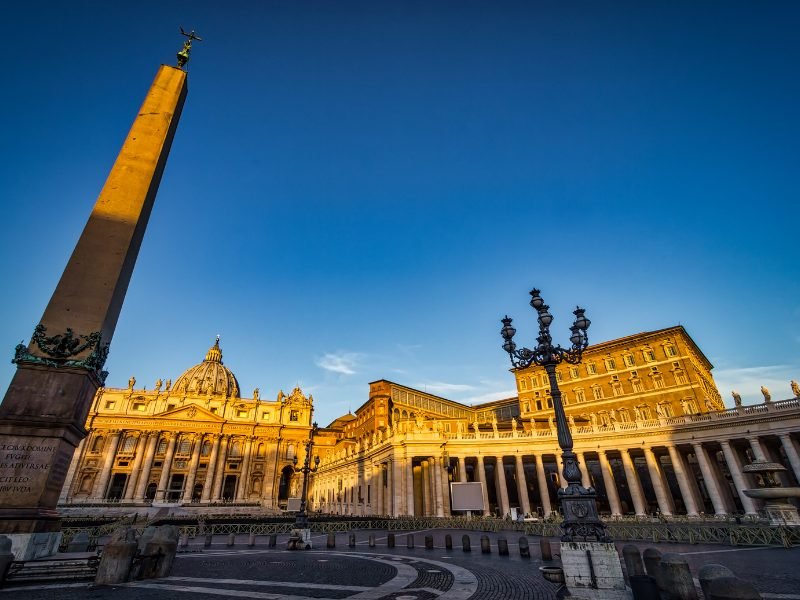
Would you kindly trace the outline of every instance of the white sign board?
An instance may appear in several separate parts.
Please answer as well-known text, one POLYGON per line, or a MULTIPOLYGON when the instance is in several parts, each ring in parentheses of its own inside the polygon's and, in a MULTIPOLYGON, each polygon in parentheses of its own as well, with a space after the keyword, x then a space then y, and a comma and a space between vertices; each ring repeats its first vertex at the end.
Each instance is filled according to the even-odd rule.
POLYGON ((292 512, 296 512, 300 510, 301 500, 300 498, 287 498, 287 511, 292 512))
POLYGON ((452 510, 459 511, 484 511, 483 494, 483 484, 480 482, 451 482, 452 510))

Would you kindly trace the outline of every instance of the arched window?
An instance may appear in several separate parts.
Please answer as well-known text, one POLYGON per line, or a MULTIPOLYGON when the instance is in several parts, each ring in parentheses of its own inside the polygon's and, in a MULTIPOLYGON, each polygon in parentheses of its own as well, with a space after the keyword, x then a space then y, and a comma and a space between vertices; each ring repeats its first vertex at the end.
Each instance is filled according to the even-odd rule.
POLYGON ((166 451, 168 442, 166 438, 161 438, 158 444, 157 448, 156 455, 164 455, 166 451))
POLYGON ((121 452, 124 453, 130 453, 134 452, 137 442, 137 438, 132 435, 127 435, 124 440, 122 445, 121 452))
POLYGON ((240 457, 242 454, 242 445, 240 441, 236 440, 231 443, 229 453, 229 457, 240 457))
POLYGON ((291 443, 287 445, 286 454, 286 458, 290 460, 292 460, 295 456, 295 448, 294 444, 291 443))
POLYGON ((265 456, 265 444, 262 443, 258 445, 257 450, 257 457, 262 458, 265 456))
POLYGON ((101 434, 94 439, 94 444, 92 444, 92 452, 102 452, 104 446, 106 442, 105 438, 101 434))
POLYGON ((212 446, 210 441, 209 440, 205 440, 202 445, 201 448, 201 456, 209 456, 211 452, 211 448, 212 446))
POLYGON ((186 437, 182 437, 179 442, 177 452, 178 455, 185 456, 190 454, 191 448, 191 443, 190 439, 186 437))
POLYGON ((90 493, 92 486, 93 476, 87 474, 82 477, 80 485, 79 492, 84 493, 90 493))

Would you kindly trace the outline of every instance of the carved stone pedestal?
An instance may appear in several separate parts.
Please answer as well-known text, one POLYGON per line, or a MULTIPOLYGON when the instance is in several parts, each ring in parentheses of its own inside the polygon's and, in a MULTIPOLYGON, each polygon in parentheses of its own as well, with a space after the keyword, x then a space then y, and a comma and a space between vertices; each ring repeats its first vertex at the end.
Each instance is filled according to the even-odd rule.
POLYGON ((629 600, 633 597, 626 587, 619 556, 613 543, 597 542, 561 542, 560 547, 562 564, 566 586, 572 598, 584 600, 629 600))

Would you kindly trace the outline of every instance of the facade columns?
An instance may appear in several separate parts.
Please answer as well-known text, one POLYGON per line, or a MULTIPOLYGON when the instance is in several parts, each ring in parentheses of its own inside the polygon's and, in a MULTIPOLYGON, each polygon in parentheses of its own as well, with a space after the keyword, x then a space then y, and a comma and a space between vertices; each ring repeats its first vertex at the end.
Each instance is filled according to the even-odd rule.
POLYGON ((621 505, 616 484, 608 458, 605 451, 598 452, 602 475, 607 497, 611 508, 612 517, 621 516, 621 505))
POLYGON ((199 462, 201 450, 204 439, 203 435, 197 435, 194 440, 194 444, 183 495, 181 501, 182 504, 189 504, 192 502, 194 485, 196 480, 196 473, 199 462))
POLYGON ((716 515, 726 515, 727 513, 724 502, 719 489, 718 483, 704 448, 700 442, 694 442, 692 445, 705 483, 706 489, 711 499, 716 515))
POLYGON ((791 466, 797 481, 800 482, 800 456, 789 433, 785 433, 783 434, 779 434, 779 438, 786 454, 788 460, 791 466))
POLYGON ((422 516, 433 516, 433 486, 431 484, 431 477, 430 464, 429 460, 423 460, 421 464, 422 473, 423 501, 424 506, 422 512, 422 516))
POLYGON ((646 510, 644 494, 631 456, 628 449, 620 450, 626 477, 633 502, 636 516, 645 516, 646 510))
MULTIPOLYGON (((221 439, 221 435, 212 435, 213 442, 212 449, 209 458, 205 480, 203 484, 203 490, 201 496, 201 502, 206 503, 210 502, 214 477, 216 474, 216 465, 221 439)), ((265 493, 268 487, 266 480, 262 488, 265 493)))
POLYGON ((668 445, 668 450, 671 462, 687 512, 687 516, 692 517, 699 517, 697 504, 693 490, 688 479, 684 462, 680 451, 673 445, 668 445))
POLYGON ((214 481, 211 493, 211 502, 219 500, 221 493, 224 476, 225 464, 227 457, 227 451, 230 439, 229 434, 220 436, 219 450, 214 469, 214 481))
POLYGON ((737 491, 738 495, 746 514, 751 515, 757 514, 754 501, 743 493, 743 490, 748 488, 745 482, 742 470, 742 465, 735 451, 727 440, 720 441, 724 456, 737 491))
MULTIPOLYGON (((461 455, 458 459, 458 464, 459 482, 467 482, 466 458, 461 455)), ((465 511, 465 516, 471 519, 472 511, 465 511)))
POLYGON ((516 476, 518 495, 520 502, 520 507, 524 516, 530 514, 530 504, 526 479, 524 469, 523 459, 522 455, 517 454, 515 460, 516 476))
POLYGON ((414 489, 413 462, 412 456, 405 459, 407 464, 406 473, 406 504, 407 514, 410 516, 415 516, 414 489))
POLYGON ((155 454, 161 433, 160 431, 154 431, 149 438, 143 466, 141 473, 137 481, 136 490, 134 496, 134 502, 143 502, 146 493, 146 489, 149 479, 155 454))
POLYGON ((484 507, 482 512, 484 516, 489 516, 490 512, 488 494, 488 490, 484 465, 483 455, 478 455, 477 460, 477 474, 479 482, 482 484, 482 489, 483 503, 484 507))
POLYGON ((666 488, 660 463, 652 448, 646 448, 644 452, 649 473, 661 514, 667 516, 671 516, 673 512, 672 503, 666 488))
POLYGON ((765 453, 758 437, 750 437, 747 438, 752 450, 754 456, 756 460, 770 462, 765 453))
POLYGON ((103 456, 104 460, 103 466, 99 478, 96 482, 93 490, 92 497, 98 499, 104 499, 106 491, 110 478, 117 449, 122 432, 117 430, 112 432, 108 439, 108 441, 104 446, 103 456))
POLYGON ((543 455, 534 455, 536 463, 537 476, 537 480, 539 488, 539 492, 545 519, 552 513, 552 511, 549 494, 549 490, 543 464, 543 455))
POLYGON ((402 475, 401 460, 393 456, 391 464, 391 484, 390 488, 392 501, 390 508, 392 516, 398 517, 403 515, 403 510, 402 475))
POLYGON ((156 501, 163 501, 165 498, 168 486, 171 466, 179 434, 175 433, 171 434, 166 454, 164 459, 160 478, 157 490, 156 497, 156 501))
POLYGON ((496 457, 496 464, 495 468, 496 474, 496 480, 498 501, 500 510, 500 517, 504 518, 506 514, 510 513, 510 508, 503 460, 503 456, 501 455, 496 457))
POLYGON ((141 432, 137 440, 135 451, 135 457, 130 476, 128 481, 123 499, 127 501, 133 499, 139 478, 142 475, 141 468, 145 453, 145 448, 149 434, 146 432, 141 432))
POLYGON ((253 441, 252 437, 248 437, 244 445, 244 453, 240 479, 236 495, 236 500, 246 500, 248 497, 249 479, 249 472, 251 460, 251 456, 253 441))

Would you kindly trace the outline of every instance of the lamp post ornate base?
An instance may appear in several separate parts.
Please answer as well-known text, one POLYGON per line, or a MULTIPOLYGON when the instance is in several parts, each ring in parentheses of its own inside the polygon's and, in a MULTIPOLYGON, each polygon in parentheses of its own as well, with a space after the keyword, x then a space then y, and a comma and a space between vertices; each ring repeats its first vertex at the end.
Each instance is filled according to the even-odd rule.
MULTIPOLYGON (((315 459, 315 465, 311 467, 311 457, 313 446, 313 439, 318 429, 317 424, 313 423, 305 449, 305 457, 303 467, 294 470, 303 473, 303 481, 300 507, 295 520, 294 526, 291 531, 287 546, 287 550, 309 550, 312 548, 311 537, 311 532, 306 509, 307 503, 308 481, 309 474, 316 471, 320 460, 318 456, 315 459)), ((297 462, 295 455, 295 466, 297 462)))

